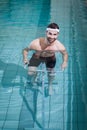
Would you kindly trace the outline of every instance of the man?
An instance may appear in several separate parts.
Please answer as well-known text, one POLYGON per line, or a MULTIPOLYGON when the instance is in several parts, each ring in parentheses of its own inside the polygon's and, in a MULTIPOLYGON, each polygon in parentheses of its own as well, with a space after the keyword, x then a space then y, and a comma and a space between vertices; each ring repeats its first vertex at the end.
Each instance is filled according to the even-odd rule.
POLYGON ((39 66, 41 62, 44 62, 46 66, 48 74, 48 80, 49 94, 53 93, 52 92, 52 82, 54 78, 54 77, 53 73, 56 62, 56 59, 55 52, 60 52, 62 54, 63 58, 63 62, 61 66, 62 69, 65 69, 67 67, 68 55, 68 54, 63 44, 59 41, 57 39, 59 32, 59 26, 55 23, 51 23, 51 25, 50 23, 46 29, 46 37, 40 38, 38 38, 34 40, 30 43, 29 47, 25 48, 23 51, 23 60, 25 64, 28 63, 28 73, 31 78, 31 83, 34 83, 37 75, 37 71, 36 71, 38 66, 39 66), (35 51, 32 56, 30 60, 28 60, 28 51, 31 51, 29 50, 33 50, 35 51))

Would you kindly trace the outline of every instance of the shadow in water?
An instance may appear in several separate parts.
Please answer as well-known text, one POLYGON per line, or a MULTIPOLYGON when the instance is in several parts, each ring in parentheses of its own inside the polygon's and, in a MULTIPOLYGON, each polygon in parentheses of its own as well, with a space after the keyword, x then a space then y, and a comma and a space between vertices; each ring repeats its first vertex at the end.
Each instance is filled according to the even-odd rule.
POLYGON ((0 73, 1 81, 1 85, 3 88, 14 87, 20 86, 18 87, 23 86, 24 86, 24 79, 26 79, 27 70, 25 69, 23 69, 25 68, 21 66, 13 63, 6 63, 0 60, 0 73))
POLYGON ((20 95, 21 95, 22 100, 22 104, 19 120, 19 128, 27 128, 34 127, 34 126, 35 121, 39 128, 42 128, 41 124, 36 120, 37 104, 37 102, 38 90, 30 88, 29 85, 28 83, 27 85, 27 70, 23 67, 19 65, 12 63, 6 63, 0 60, 0 67, 1 87, 0 91, 8 91, 10 87, 11 88, 13 89, 12 94, 17 87, 17 91, 18 90, 20 95))
POLYGON ((22 99, 23 97, 23 101, 20 117, 19 128, 34 128, 34 123, 36 123, 39 128, 42 128, 42 126, 36 118, 37 110, 37 103, 38 89, 34 89, 30 88, 26 89, 26 87, 24 92, 23 92, 22 88, 20 92, 22 99))

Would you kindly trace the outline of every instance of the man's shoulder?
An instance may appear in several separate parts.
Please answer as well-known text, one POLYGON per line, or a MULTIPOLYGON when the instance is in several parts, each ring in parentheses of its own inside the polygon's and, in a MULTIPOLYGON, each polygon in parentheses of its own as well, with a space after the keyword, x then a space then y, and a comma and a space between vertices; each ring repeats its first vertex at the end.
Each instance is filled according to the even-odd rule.
POLYGON ((56 42, 56 46, 57 45, 59 49, 61 49, 65 50, 65 45, 64 47, 63 43, 61 43, 58 39, 56 42))
POLYGON ((39 38, 37 38, 31 41, 33 42, 30 43, 34 43, 39 41, 39 38))
POLYGON ((57 45, 58 44, 63 44, 58 40, 56 40, 57 45))
POLYGON ((38 37, 37 39, 35 39, 30 43, 29 48, 34 50, 38 50, 40 47, 40 42, 38 37))
POLYGON ((41 37, 37 38, 33 40, 32 41, 31 43, 39 42, 40 41, 44 41, 45 38, 44 37, 41 37))
POLYGON ((60 46, 63 45, 64 47, 63 43, 58 40, 56 40, 56 44, 60 46))

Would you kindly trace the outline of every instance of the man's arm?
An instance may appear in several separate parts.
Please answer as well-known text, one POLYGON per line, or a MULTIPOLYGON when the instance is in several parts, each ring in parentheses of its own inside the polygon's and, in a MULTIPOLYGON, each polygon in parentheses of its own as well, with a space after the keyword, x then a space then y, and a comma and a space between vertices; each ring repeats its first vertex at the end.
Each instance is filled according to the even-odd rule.
POLYGON ((61 69, 65 69, 67 66, 68 58, 68 54, 66 50, 61 50, 63 51, 59 51, 62 53, 63 58, 63 62, 61 67, 63 68, 61 69))
POLYGON ((23 61, 26 65, 28 62, 28 53, 30 49, 27 47, 28 48, 24 48, 22 52, 23 56, 23 61))

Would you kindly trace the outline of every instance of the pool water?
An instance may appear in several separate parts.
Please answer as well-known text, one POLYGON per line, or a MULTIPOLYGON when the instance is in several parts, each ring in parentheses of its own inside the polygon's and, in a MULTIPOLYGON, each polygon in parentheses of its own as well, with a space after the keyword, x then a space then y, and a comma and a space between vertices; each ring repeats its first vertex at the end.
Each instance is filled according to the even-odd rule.
MULTIPOLYGON (((1 0, 0 3, 0 130, 36 130, 40 129, 47 130, 87 130, 87 59, 87 15, 87 0, 65 0, 67 1, 61 0, 27 0, 1 0), (60 66, 62 62, 62 58, 61 54, 56 54, 58 60, 55 69, 57 71, 55 79, 53 83, 53 87, 54 91, 53 95, 48 96, 43 93, 43 89, 40 84, 39 90, 29 88, 29 84, 27 82, 27 68, 24 67, 22 56, 22 49, 28 46, 31 41, 36 38, 45 36, 45 30, 47 26, 50 22, 55 22, 59 25, 60 29, 60 33, 58 39, 63 43, 67 50, 69 55, 68 66, 64 72, 60 71, 60 66)), ((44 79, 44 86, 47 87, 47 76, 46 72, 41 74, 41 71, 39 76, 40 80, 44 79)), ((46 68, 42 64, 40 69, 46 68)), ((29 52, 29 59, 32 53, 33 52, 29 52)))

